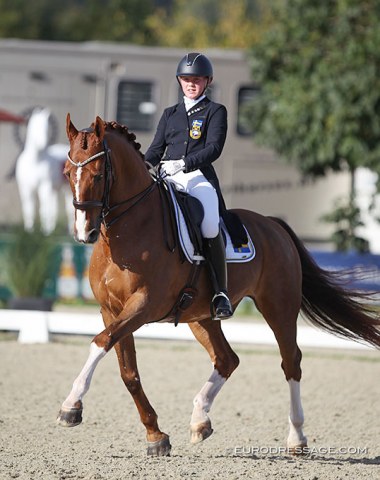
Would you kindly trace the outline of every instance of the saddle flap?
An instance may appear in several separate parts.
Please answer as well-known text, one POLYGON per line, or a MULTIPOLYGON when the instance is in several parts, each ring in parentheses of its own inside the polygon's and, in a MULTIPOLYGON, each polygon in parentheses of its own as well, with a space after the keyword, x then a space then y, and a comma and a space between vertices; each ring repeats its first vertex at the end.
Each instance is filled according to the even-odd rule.
POLYGON ((202 249, 202 242, 201 225, 204 215, 204 210, 201 202, 196 198, 184 192, 176 190, 175 188, 170 188, 180 208, 188 230, 191 241, 193 244, 196 255, 201 255, 202 249))
POLYGON ((192 196, 187 193, 179 191, 176 191, 176 197, 180 206, 183 212, 185 210, 185 215, 189 215, 189 220, 197 226, 200 227, 204 217, 204 209, 202 203, 196 198, 192 196))

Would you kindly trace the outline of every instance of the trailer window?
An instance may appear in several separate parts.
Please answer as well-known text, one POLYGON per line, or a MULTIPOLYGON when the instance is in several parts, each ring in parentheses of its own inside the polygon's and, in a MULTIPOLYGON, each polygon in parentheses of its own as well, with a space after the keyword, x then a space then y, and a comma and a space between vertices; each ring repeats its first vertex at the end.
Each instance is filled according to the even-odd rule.
POLYGON ((252 104, 255 98, 259 93, 259 87, 248 86, 250 87, 241 87, 238 92, 238 106, 237 123, 236 128, 238 134, 244 136, 253 135, 254 133, 252 128, 249 124, 245 117, 246 112, 248 108, 252 108, 252 104))
POLYGON ((117 122, 126 125, 132 131, 152 131, 154 124, 154 116, 156 109, 156 105, 153 101, 153 83, 147 82, 126 81, 122 80, 118 85, 117 116, 117 122))

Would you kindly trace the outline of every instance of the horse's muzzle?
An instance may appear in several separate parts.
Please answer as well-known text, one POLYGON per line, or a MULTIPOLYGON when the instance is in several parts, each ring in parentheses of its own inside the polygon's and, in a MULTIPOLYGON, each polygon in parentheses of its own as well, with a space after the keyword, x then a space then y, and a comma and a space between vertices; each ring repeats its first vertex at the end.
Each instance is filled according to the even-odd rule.
POLYGON ((99 236, 100 230, 95 228, 89 231, 86 243, 92 244, 96 242, 99 236))
POLYGON ((77 231, 74 236, 75 236, 75 240, 80 243, 87 244, 94 244, 97 240, 99 236, 100 230, 101 229, 94 228, 84 235, 80 235, 77 231))

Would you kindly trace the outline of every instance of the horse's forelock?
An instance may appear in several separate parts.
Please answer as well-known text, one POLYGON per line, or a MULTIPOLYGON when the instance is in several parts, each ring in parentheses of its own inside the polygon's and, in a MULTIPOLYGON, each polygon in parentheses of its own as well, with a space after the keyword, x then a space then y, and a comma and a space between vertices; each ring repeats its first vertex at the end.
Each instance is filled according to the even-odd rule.
POLYGON ((84 150, 86 150, 88 147, 88 139, 89 135, 94 134, 94 124, 90 125, 92 126, 83 129, 79 131, 80 137, 80 147, 84 150))
MULTIPOLYGON (((136 141, 136 135, 132 132, 130 132, 127 126, 121 125, 115 121, 105 122, 106 131, 110 131, 118 133, 125 137, 127 140, 142 157, 142 153, 140 151, 141 147, 140 143, 136 141)), ((81 135, 80 140, 80 145, 83 150, 86 150, 88 147, 88 136, 94 133, 95 124, 93 123, 88 127, 79 131, 80 135, 81 135)))

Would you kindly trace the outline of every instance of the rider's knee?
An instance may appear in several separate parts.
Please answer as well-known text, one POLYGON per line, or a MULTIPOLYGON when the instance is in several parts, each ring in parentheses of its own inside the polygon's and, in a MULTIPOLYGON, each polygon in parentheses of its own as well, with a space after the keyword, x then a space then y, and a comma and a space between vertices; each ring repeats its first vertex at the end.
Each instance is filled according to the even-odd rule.
POLYGON ((219 233, 219 220, 218 222, 212 221, 206 218, 203 220, 201 227, 202 236, 205 238, 215 238, 219 233))

